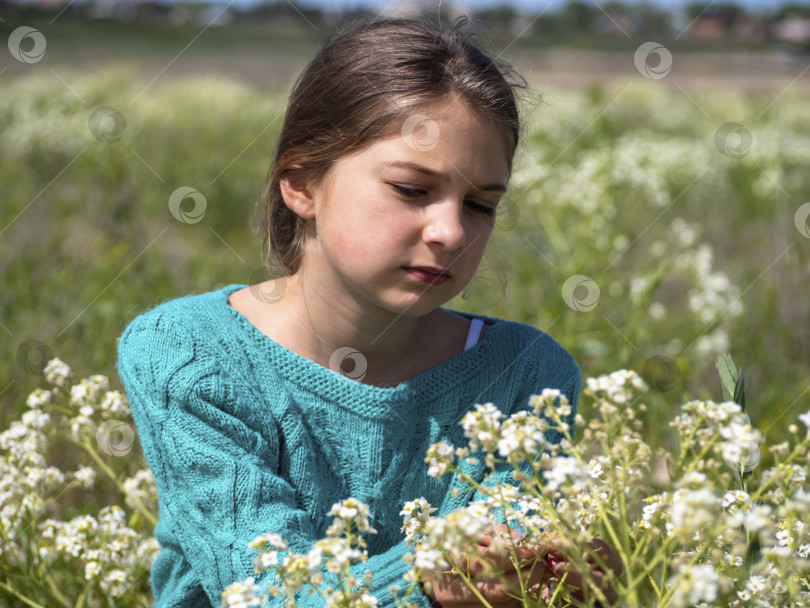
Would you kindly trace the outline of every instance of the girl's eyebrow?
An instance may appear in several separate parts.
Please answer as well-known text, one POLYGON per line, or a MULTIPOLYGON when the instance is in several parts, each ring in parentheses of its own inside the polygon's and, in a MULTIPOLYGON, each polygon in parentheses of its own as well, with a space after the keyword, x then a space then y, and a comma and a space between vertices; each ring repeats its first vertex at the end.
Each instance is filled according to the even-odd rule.
MULTIPOLYGON (((410 169, 431 177, 442 177, 442 174, 427 167, 412 162, 404 161, 391 161, 393 162, 383 163, 383 167, 410 169)), ((505 192, 507 187, 499 182, 478 187, 474 186, 477 191, 482 191, 505 192)))

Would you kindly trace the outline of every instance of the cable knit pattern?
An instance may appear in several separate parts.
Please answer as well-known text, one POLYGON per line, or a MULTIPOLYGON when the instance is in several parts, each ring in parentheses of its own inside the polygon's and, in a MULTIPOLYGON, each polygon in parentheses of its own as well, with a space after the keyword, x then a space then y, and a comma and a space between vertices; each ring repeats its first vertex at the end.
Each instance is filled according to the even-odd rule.
MULTIPOLYGON (((506 415, 529 408, 528 398, 546 387, 560 389, 572 404, 571 429, 581 382, 579 369, 569 353, 545 333, 525 324, 464 312, 456 313, 493 324, 475 346, 395 387, 384 389, 352 380, 291 351, 270 339, 226 302, 229 294, 246 285, 229 285, 207 293, 186 296, 159 304, 133 320, 118 340, 118 370, 127 393, 145 457, 157 480, 160 516, 154 533, 162 549, 151 570, 156 607, 219 607, 224 587, 254 574, 253 552, 246 545, 260 533, 278 532, 295 552, 306 552, 326 531, 332 518, 325 515, 333 504, 352 495, 369 505, 377 533, 367 535, 369 560, 352 571, 360 580, 367 569, 373 571, 372 592, 384 608, 396 606, 388 586, 408 588, 403 576, 411 566, 401 559, 413 550, 406 544, 399 514, 405 501, 424 496, 443 515, 481 496, 473 491, 450 496, 454 476, 428 477, 424 458, 430 444, 444 439, 456 445, 467 445, 459 420, 478 403, 492 402, 506 415)), ((321 597, 301 595, 297 605, 312 608, 323 606, 321 597)), ((410 599, 422 608, 431 606, 418 585, 410 599)), ((463 466, 480 482, 485 480, 484 465, 463 466)), ((509 467, 501 466, 498 479, 514 484, 509 467)), ((275 576, 271 570, 256 578, 261 585, 275 576)), ((270 605, 282 607, 284 597, 270 598, 270 605)))

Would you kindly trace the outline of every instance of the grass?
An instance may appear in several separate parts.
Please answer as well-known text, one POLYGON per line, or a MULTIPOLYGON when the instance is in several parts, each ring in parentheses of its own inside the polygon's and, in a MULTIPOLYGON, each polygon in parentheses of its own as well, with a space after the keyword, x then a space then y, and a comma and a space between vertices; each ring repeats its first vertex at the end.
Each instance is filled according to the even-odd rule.
MULTIPOLYGON (((721 350, 729 350, 745 374, 751 420, 776 441, 786 437, 786 426, 810 406, 807 375, 810 347, 806 291, 810 242, 793 224, 797 209, 810 198, 810 112, 801 88, 753 94, 718 88, 693 91, 691 101, 656 82, 635 80, 550 93, 532 118, 532 132, 521 151, 513 182, 484 263, 467 300, 456 298, 445 306, 528 323, 547 331, 573 353, 587 377, 625 367, 643 371, 655 389, 649 396, 648 421, 667 421, 687 398, 722 398, 713 363, 721 350), (714 140, 721 123, 736 121, 753 135, 753 145, 738 159, 723 153, 714 140), (586 276, 600 288, 598 303, 591 311, 577 311, 570 304, 587 296, 587 283, 563 291, 573 275, 586 276), (706 317, 689 304, 690 294, 709 294, 711 282, 721 285, 706 317), (708 267, 695 257, 702 245, 711 253, 708 267), (501 275, 510 279, 504 295, 497 284, 501 275)), ((286 98, 283 88, 254 86, 219 77, 145 79, 133 64, 116 64, 87 73, 67 68, 58 71, 61 83, 45 70, 9 78, 0 92, 0 180, 4 185, 0 219, 0 335, 0 397, 3 428, 24 410, 26 394, 45 383, 39 371, 50 356, 62 357, 79 374, 104 373, 120 388, 115 366, 117 337, 136 315, 163 300, 206 291, 228 283, 254 283, 263 279, 259 236, 251 232, 286 98), (168 197, 182 185, 198 189, 207 201, 202 221, 184 225, 170 214, 168 197), (116 108, 127 122, 119 140, 107 143, 92 135, 87 123, 94 108, 116 108)), ((647 440, 654 445, 668 443, 670 431, 660 423, 647 440)), ((142 44, 155 48, 146 38, 122 43, 117 52, 126 55, 142 44)), ((49 50, 68 40, 52 35, 49 50)), ((85 54, 80 41, 71 53, 85 54)))

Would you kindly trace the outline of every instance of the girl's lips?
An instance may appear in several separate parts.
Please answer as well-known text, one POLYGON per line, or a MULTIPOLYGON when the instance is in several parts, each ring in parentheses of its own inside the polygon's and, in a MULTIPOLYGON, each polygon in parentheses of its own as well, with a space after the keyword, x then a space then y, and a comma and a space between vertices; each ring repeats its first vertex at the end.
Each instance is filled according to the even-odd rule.
POLYGON ((405 267, 405 270, 410 274, 422 282, 434 285, 441 285, 448 277, 445 275, 432 273, 423 269, 405 267))

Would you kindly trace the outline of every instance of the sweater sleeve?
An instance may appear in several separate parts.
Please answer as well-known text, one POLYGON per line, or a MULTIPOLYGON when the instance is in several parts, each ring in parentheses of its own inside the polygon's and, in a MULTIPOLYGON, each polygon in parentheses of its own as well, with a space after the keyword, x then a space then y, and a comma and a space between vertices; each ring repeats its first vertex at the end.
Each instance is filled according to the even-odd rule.
MULTIPOLYGON (((199 595, 206 596, 212 607, 220 607, 223 590, 230 584, 253 575, 264 594, 268 584, 278 584, 273 568, 256 577, 253 562, 256 552, 247 548, 249 542, 262 533, 279 533, 293 552, 306 553, 317 539, 309 513, 297 506, 295 488, 278 473, 279 435, 271 416, 257 416, 251 412, 248 389, 238 391, 223 375, 222 367, 206 344, 197 342, 179 320, 153 310, 132 321, 118 341, 118 369, 126 389, 144 454, 157 482, 162 526, 172 538, 173 556, 186 561, 184 565, 156 559, 152 574, 157 606, 199 606, 199 595), (187 579, 196 580, 193 593, 187 579)), ((402 578, 411 566, 401 558, 412 550, 404 540, 384 552, 370 557, 366 563, 353 566, 353 573, 361 582, 366 569, 374 572, 370 593, 378 598, 380 608, 396 606, 388 586, 400 585, 400 597, 410 584, 402 578)), ((325 604, 320 595, 308 596, 306 587, 296 598, 298 607, 319 607, 325 604)), ((409 600, 422 608, 429 608, 429 600, 417 585, 409 600)), ((282 607, 285 596, 270 597, 266 605, 282 607)))

